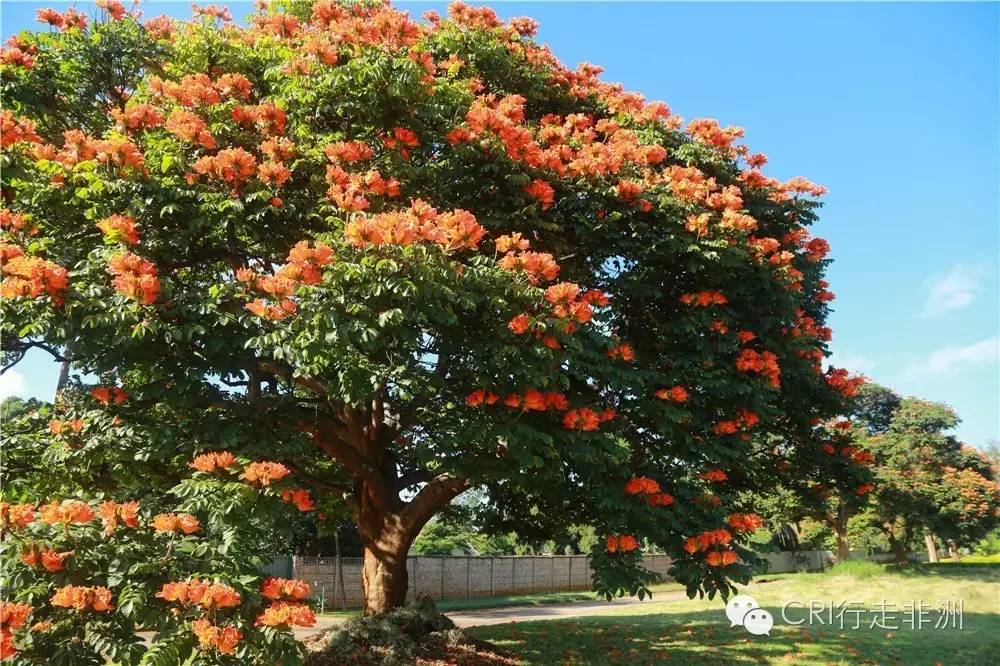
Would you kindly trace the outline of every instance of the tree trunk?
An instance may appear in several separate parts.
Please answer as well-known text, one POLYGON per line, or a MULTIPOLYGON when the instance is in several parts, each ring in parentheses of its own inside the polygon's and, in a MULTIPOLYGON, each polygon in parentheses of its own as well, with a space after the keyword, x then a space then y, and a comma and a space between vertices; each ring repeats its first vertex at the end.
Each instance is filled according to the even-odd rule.
POLYGON ((365 547, 362 577, 365 598, 364 615, 375 615, 386 612, 404 604, 408 586, 408 575, 406 567, 406 552, 387 552, 365 547))
POLYGON ((850 545, 846 533, 840 531, 836 531, 837 558, 838 562, 848 560, 850 557, 850 545))
POLYGON ((928 533, 925 537, 925 544, 927 551, 929 563, 938 563, 937 551, 934 536, 928 533))
POLYGON ((842 501, 838 507, 837 513, 832 523, 832 527, 836 537, 837 555, 838 562, 845 561, 850 558, 850 546, 848 537, 847 526, 849 516, 845 505, 842 501))

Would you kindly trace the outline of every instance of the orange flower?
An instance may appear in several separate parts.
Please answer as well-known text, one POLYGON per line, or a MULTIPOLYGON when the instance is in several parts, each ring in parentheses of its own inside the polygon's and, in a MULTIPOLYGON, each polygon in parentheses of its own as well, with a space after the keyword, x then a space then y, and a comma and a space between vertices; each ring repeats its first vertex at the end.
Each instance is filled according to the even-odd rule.
POLYGON ((261 593, 263 597, 273 600, 283 600, 300 601, 308 599, 311 593, 310 586, 304 581, 292 579, 269 577, 262 582, 261 587, 261 593))
POLYGON ((646 477, 632 477, 626 484, 625 489, 625 493, 631 495, 660 493, 660 488, 659 483, 653 479, 646 477))
POLYGON ((98 507, 98 513, 101 517, 105 528, 105 534, 112 534, 120 522, 131 528, 138 527, 138 513, 140 506, 139 501, 132 501, 120 504, 110 501, 105 501, 98 507))
POLYGON ((552 206, 554 202, 554 189, 546 181, 539 179, 535 179, 528 185, 523 187, 523 191, 541 204, 542 210, 546 210, 552 206))
POLYGON ((272 481, 277 481, 283 478, 289 474, 290 470, 282 464, 274 462, 263 461, 261 462, 253 462, 246 467, 241 478, 252 484, 259 485, 263 487, 269 486, 272 481))
POLYGON ((352 162, 370 159, 373 154, 371 147, 365 143, 358 141, 352 141, 348 142, 340 142, 328 145, 324 150, 325 154, 330 161, 334 163, 341 162, 352 162))
POLYGON ((689 293, 683 294, 680 298, 681 302, 688 305, 694 305, 702 307, 707 307, 713 305, 723 305, 729 302, 721 291, 701 291, 696 293, 689 293))
POLYGON ((614 346, 607 351, 606 354, 610 359, 615 360, 619 359, 628 362, 635 360, 635 354, 633 348, 628 343, 623 343, 614 346))
POLYGON ((67 585, 57 590, 53 595, 50 602, 53 606, 65 608, 72 608, 78 611, 83 611, 90 608, 96 612, 107 612, 112 610, 112 593, 107 587, 90 587, 67 585))
POLYGON ((0 502, 0 531, 5 531, 11 528, 17 529, 24 528, 35 520, 36 509, 35 505, 30 503, 18 504, 10 504, 6 502, 0 502))
POLYGON ((0 603, 0 628, 7 630, 22 628, 32 612, 32 608, 25 604, 4 601, 0 603))
POLYGON ((600 425, 601 419, 600 414, 589 408, 581 408, 568 411, 564 416, 562 423, 564 428, 569 430, 586 431, 596 431, 600 425))
POLYGON ((296 489, 292 490, 283 490, 281 493, 281 499, 286 502, 295 505, 298 510, 302 512, 310 512, 316 509, 315 503, 310 496, 308 491, 304 489, 296 489))
POLYGON ((164 126, 166 130, 185 141, 198 145, 209 150, 214 150, 217 146, 217 142, 208 130, 208 126, 204 119, 196 113, 182 108, 178 108, 172 111, 164 126))
POLYGON ((673 504, 675 500, 673 496, 667 493, 660 492, 662 493, 649 494, 646 498, 647 503, 651 506, 667 506, 673 504))
POLYGON ((510 320, 508 327, 511 331, 518 335, 524 334, 530 326, 531 322, 530 318, 526 313, 521 313, 510 320))
POLYGON ((682 403, 687 401, 689 397, 688 391, 683 387, 678 385, 668 389, 664 388, 656 391, 655 396, 662 400, 682 403))
POLYGON ((134 218, 124 215, 115 214, 98 222, 97 226, 102 231, 107 242, 122 242, 128 245, 133 245, 139 242, 140 236, 136 226, 134 218))
POLYGON ((286 628, 294 626, 312 627, 316 620, 314 612, 305 604, 277 601, 267 608, 257 619, 255 625, 286 628))
POLYGON ((760 528, 763 523, 761 518, 756 514, 751 513, 745 514, 736 513, 729 516, 727 522, 732 528, 739 532, 751 532, 760 528))
POLYGON ((184 582, 174 582, 164 584, 155 596, 166 601, 192 605, 198 605, 206 609, 234 607, 241 603, 241 596, 232 588, 222 583, 211 583, 197 579, 191 579, 184 582))
POLYGON ((75 551, 57 552, 50 548, 40 553, 40 561, 42 566, 46 571, 55 572, 62 570, 64 568, 63 563, 65 559, 73 555, 75 551))
POLYGON ((225 451, 214 453, 206 453, 195 457, 189 466, 198 471, 209 473, 215 472, 216 470, 227 469, 236 465, 238 463, 232 453, 225 451))
POLYGON ((117 405, 122 403, 127 399, 128 395, 123 389, 115 387, 102 387, 94 387, 89 393, 92 397, 103 405, 107 406, 113 403, 117 405))
POLYGON ((728 480, 728 475, 722 470, 714 469, 716 470, 710 470, 705 472, 700 475, 702 479, 712 482, 722 482, 728 480))
POLYGON ((115 276, 113 283, 116 290, 131 299, 135 300, 144 305, 152 304, 159 296, 160 286, 155 265, 128 251, 114 256, 110 259, 108 269, 111 274, 115 276))
POLYGON ((234 626, 219 627, 212 624, 209 620, 202 618, 192 622, 192 630, 199 640, 199 648, 204 649, 216 649, 223 654, 234 654, 238 643, 243 638, 243 634, 234 626))
POLYGON ((40 519, 47 524, 54 524, 58 523, 67 524, 82 524, 95 520, 95 514, 93 510, 87 503, 77 500, 65 500, 61 502, 54 501, 47 505, 40 507, 40 519))
POLYGON ((618 549, 618 537, 613 535, 606 537, 605 542, 605 547, 607 552, 612 553, 616 552, 618 549))
POLYGON ((173 532, 187 534, 191 534, 199 531, 201 527, 199 520, 193 515, 185 513, 176 514, 168 513, 159 514, 153 518, 152 524, 155 530, 163 532, 173 532))

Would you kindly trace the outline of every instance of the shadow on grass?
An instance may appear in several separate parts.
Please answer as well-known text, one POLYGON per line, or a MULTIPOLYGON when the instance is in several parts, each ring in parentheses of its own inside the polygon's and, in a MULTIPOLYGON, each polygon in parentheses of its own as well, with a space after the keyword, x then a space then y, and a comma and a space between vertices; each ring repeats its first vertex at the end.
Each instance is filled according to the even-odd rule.
POLYGON ((867 616, 860 629, 853 629, 853 617, 842 630, 839 625, 792 626, 782 623, 780 607, 767 607, 778 622, 769 636, 752 636, 741 627, 730 627, 723 610, 642 615, 594 616, 564 620, 498 625, 475 628, 471 633, 519 656, 528 664, 699 664, 749 664, 772 663, 795 664, 943 664, 976 666, 995 665, 1000 654, 1000 614, 963 614, 963 629, 934 629, 935 612, 930 625, 918 630, 903 627, 901 611, 895 618, 900 629, 868 628, 871 616, 867 616))
POLYGON ((893 564, 886 565, 886 572, 908 577, 920 577, 982 580, 993 582, 1000 581, 1000 564, 992 563, 978 563, 949 562, 939 563, 907 564, 903 565, 893 564))

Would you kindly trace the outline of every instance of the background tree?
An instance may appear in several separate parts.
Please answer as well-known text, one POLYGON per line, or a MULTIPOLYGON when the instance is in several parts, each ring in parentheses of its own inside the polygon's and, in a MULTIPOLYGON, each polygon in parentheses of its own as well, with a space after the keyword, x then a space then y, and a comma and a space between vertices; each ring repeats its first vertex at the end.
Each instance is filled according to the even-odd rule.
POLYGON ((159 17, 141 24, 115 2, 85 24, 78 13, 39 13, 56 31, 18 35, 3 56, 3 113, 4 343, 14 355, 33 347, 48 349, 117 397, 109 433, 145 425, 110 455, 138 472, 226 450, 262 470, 279 463, 321 506, 341 502, 352 512, 364 545, 365 611, 376 614, 403 602, 406 588, 405 554, 424 525, 467 488, 480 485, 488 491, 497 522, 550 533, 556 522, 594 525, 602 539, 592 552, 596 588, 608 595, 646 592, 639 541, 648 541, 675 558, 671 574, 693 593, 723 593, 750 574, 746 534, 756 520, 738 493, 770 487, 776 477, 798 491, 820 493, 832 481, 857 482, 846 456, 832 464, 821 448, 860 380, 821 365, 829 341, 826 242, 807 233, 824 189, 798 177, 783 183, 761 172, 767 158, 739 144, 744 130, 699 118, 686 124, 666 107, 601 81, 597 66, 568 69, 531 38, 537 26, 530 18, 502 23, 490 9, 453 5, 446 20, 432 14, 421 24, 385 4, 277 1, 241 28, 220 8, 204 8, 188 23, 159 17))
POLYGON ((947 405, 906 397, 893 414, 886 430, 863 441, 861 445, 875 456, 876 487, 871 505, 863 517, 868 525, 882 531, 897 561, 906 561, 915 539, 929 533, 971 546, 996 526, 1000 507, 1000 488, 995 481, 990 463, 984 454, 963 445, 946 432, 958 425, 958 416, 947 405))

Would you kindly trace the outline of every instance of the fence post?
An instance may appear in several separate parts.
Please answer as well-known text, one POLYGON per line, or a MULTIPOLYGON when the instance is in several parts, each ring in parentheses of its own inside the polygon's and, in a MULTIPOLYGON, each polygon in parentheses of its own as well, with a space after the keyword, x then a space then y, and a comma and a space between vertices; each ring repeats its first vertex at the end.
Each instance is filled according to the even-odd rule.
POLYGON ((555 592, 554 567, 555 555, 553 554, 550 561, 550 592, 555 592))
POLYGON ((512 565, 511 570, 511 594, 513 595, 515 591, 515 566, 516 558, 514 557, 510 557, 512 565))
POLYGON ((439 557, 441 564, 440 590, 440 598, 443 599, 445 598, 445 565, 446 561, 444 557, 439 557))
POLYGON ((573 581, 572 576, 573 562, 575 558, 572 554, 571 556, 570 554, 568 564, 568 581, 567 588, 571 591, 573 588, 573 581))
POLYGON ((491 597, 495 596, 494 568, 495 561, 495 557, 491 555, 490 560, 490 595, 491 597))
POLYGON ((467 559, 467 598, 471 598, 471 557, 467 556, 466 561, 467 559))
POLYGON ((532 563, 532 594, 536 591, 536 557, 533 555, 531 559, 532 563))

